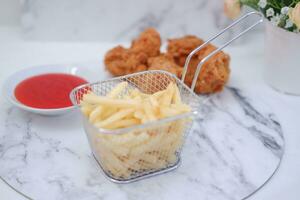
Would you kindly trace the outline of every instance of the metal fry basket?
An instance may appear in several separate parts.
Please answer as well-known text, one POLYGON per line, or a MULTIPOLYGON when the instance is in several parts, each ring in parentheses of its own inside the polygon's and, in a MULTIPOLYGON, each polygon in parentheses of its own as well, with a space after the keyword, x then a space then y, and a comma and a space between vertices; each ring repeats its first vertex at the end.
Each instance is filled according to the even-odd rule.
MULTIPOLYGON (((208 98, 205 96, 198 96, 193 91, 202 65, 212 56, 258 24, 262 22, 262 17, 260 13, 252 12, 244 16, 225 29, 208 41, 191 52, 186 61, 183 71, 182 80, 178 79, 175 75, 164 71, 158 70, 145 71, 94 83, 82 85, 76 88, 71 92, 70 97, 74 105, 80 106, 80 102, 85 94, 92 90, 96 95, 104 96, 108 94, 118 83, 126 81, 130 88, 136 88, 144 93, 151 94, 166 89, 170 82, 175 83, 179 90, 182 102, 190 106, 191 110, 190 112, 131 127, 112 130, 97 128, 91 123, 85 115, 83 115, 83 123, 86 134, 94 156, 105 175, 113 182, 122 183, 127 183, 155 175, 167 172, 174 169, 179 166, 181 150, 186 137, 192 127, 193 119, 198 114, 197 110, 204 102, 208 98), (194 54, 220 35, 247 17, 252 15, 259 15, 260 19, 254 24, 214 51, 202 60, 198 65, 191 88, 184 84, 185 75, 191 58, 194 54)), ((128 91, 125 90, 122 95, 126 95, 128 91)))
MULTIPOLYGON (((122 183, 129 182, 157 174, 172 170, 179 165, 181 148, 185 138, 192 125, 193 119, 197 114, 197 109, 200 105, 203 98, 198 97, 195 93, 172 74, 164 71, 146 71, 95 83, 89 84, 81 86, 72 92, 71 97, 74 104, 78 105, 84 94, 91 91, 98 95, 104 96, 119 83, 126 81, 130 88, 136 88, 144 93, 151 94, 164 89, 172 82, 176 83, 180 92, 182 102, 183 102, 191 107, 191 112, 182 114, 143 124, 121 129, 111 130, 97 128, 90 123, 87 117, 83 116, 83 124, 94 156, 105 173, 112 181, 122 183)), ((123 95, 127 95, 125 90, 123 95)))

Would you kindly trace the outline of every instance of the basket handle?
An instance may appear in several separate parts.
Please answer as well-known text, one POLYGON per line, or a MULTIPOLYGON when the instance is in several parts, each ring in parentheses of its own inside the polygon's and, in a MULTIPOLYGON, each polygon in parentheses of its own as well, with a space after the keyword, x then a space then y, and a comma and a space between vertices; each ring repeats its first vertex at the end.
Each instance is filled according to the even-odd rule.
POLYGON ((204 43, 193 50, 188 56, 185 62, 185 63, 181 80, 183 84, 184 83, 189 63, 194 54, 201 50, 202 48, 217 38, 229 29, 233 27, 241 22, 250 16, 255 15, 259 16, 259 19, 254 23, 246 29, 231 39, 209 54, 198 63, 194 76, 191 87, 191 88, 193 92, 202 66, 207 60, 220 51, 224 48, 243 35, 252 29, 257 25, 263 22, 263 16, 261 13, 255 12, 250 12, 248 13, 237 20, 235 21, 227 27, 211 38, 204 43))

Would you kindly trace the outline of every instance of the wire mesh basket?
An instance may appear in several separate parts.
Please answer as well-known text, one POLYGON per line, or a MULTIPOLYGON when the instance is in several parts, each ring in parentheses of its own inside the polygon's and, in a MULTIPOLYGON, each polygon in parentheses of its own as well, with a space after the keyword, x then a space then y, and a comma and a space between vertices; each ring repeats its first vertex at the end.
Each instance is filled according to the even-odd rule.
MULTIPOLYGON (((122 82, 127 82, 130 88, 136 88, 147 94, 151 94, 166 89, 170 82, 175 83, 179 90, 182 102, 192 107, 190 112, 139 125, 137 125, 127 128, 112 130, 97 128, 88 120, 86 116, 83 116, 84 128, 87 135, 94 156, 105 173, 110 179, 116 182, 129 182, 168 171, 177 167, 179 163, 181 149, 186 136, 192 126, 193 119, 197 114, 197 109, 201 103, 205 99, 198 96, 175 76, 167 72, 158 70, 153 70, 120 77, 100 82, 84 85, 77 88, 71 93, 71 99, 75 105, 79 105, 84 95, 90 91, 98 95, 104 96, 110 92, 115 86, 122 82)), ((121 95, 126 95, 128 91, 125 90, 121 95)))
MULTIPOLYGON (((176 168, 180 161, 180 154, 186 136, 192 126, 194 117, 198 114, 197 110, 204 102, 208 98, 205 96, 198 96, 193 91, 195 87, 202 65, 214 55, 257 25, 264 21, 262 14, 255 12, 251 12, 242 17, 213 37, 192 51, 187 58, 183 70, 182 76, 180 81, 174 74, 159 70, 155 70, 136 73, 99 82, 83 85, 76 88, 71 92, 70 97, 74 105, 79 106, 84 95, 91 91, 97 95, 104 96, 110 92, 115 86, 122 82, 126 81, 131 89, 135 88, 146 94, 151 94, 166 89, 170 82, 175 83, 178 87, 182 102, 191 107, 191 111, 186 113, 173 116, 125 128, 110 130, 101 128, 97 128, 83 115, 84 128, 87 135, 94 156, 105 174, 110 180, 120 183, 126 183, 130 182, 169 171, 176 168), (196 68, 194 77, 190 88, 184 84, 186 74, 191 58, 199 51, 208 44, 228 30, 246 18, 253 15, 259 16, 259 20, 209 54, 199 62, 196 68)), ((126 90, 119 95, 125 95, 129 92, 126 90)))

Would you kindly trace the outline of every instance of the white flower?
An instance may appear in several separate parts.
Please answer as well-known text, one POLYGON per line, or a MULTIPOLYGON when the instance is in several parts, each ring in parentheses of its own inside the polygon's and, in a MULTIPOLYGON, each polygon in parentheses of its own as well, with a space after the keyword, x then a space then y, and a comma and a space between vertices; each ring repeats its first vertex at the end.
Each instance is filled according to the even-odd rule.
POLYGON ((270 8, 266 10, 266 16, 269 17, 274 16, 275 13, 273 8, 270 8))
POLYGON ((267 4, 267 0, 259 0, 258 5, 259 7, 264 8, 265 8, 267 4))
POLYGON ((284 19, 285 17, 285 15, 281 14, 279 14, 280 19, 284 19))
POLYGON ((278 26, 278 25, 280 22, 280 17, 278 14, 274 16, 270 19, 270 21, 273 25, 278 26))
POLYGON ((281 9, 281 14, 286 15, 287 15, 289 11, 289 7, 284 7, 282 8, 281 9))
POLYGON ((293 22, 289 19, 288 20, 287 18, 286 23, 284 28, 291 28, 293 26, 293 22))

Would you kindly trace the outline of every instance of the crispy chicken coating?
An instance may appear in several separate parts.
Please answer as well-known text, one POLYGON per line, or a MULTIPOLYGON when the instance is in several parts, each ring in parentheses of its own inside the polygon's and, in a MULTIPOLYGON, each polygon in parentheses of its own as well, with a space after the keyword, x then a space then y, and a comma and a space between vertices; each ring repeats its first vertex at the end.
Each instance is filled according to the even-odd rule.
POLYGON ((132 41, 131 48, 130 48, 133 53, 138 53, 142 52, 146 54, 149 58, 150 57, 158 56, 160 53, 161 39, 159 33, 153 28, 149 28, 147 29, 139 35, 139 37, 132 41))
MULTIPOLYGON (((205 42, 198 37, 190 35, 179 38, 168 40, 167 53, 160 53, 161 39, 159 34, 154 28, 149 28, 140 34, 132 43, 130 48, 125 48, 121 46, 118 46, 108 51, 105 56, 104 62, 107 70, 115 76, 125 75, 128 74, 148 70, 164 70, 174 74, 181 79, 184 64, 187 57, 194 49, 205 42)), ((222 90, 224 86, 228 81, 230 72, 229 66, 230 58, 231 57, 222 51, 215 55, 206 62, 203 65, 196 83, 195 92, 199 94, 204 94, 217 92, 222 90)), ((186 76, 185 81, 187 85, 191 86, 195 71, 198 64, 203 58, 217 48, 209 43, 201 51, 197 52, 191 60, 186 76)))
MULTIPOLYGON (((227 82, 229 78, 230 71, 229 66, 230 57, 222 51, 215 55, 206 62, 203 65, 196 83, 195 92, 199 94, 208 93, 212 93, 221 91, 227 82)), ((180 66, 184 66, 186 58, 191 51, 200 45, 204 42, 202 40, 194 36, 186 36, 181 38, 169 40, 168 47, 168 55, 172 56, 176 63, 180 66)), ((190 86, 191 86, 194 75, 198 64, 203 58, 217 48, 209 43, 201 50, 191 59, 190 63, 185 80, 185 83, 190 86)))
POLYGON ((182 69, 182 68, 175 63, 172 57, 166 54, 161 54, 161 55, 154 57, 149 58, 148 61, 148 70, 162 70, 167 71, 177 76, 177 77, 181 77, 182 69))
POLYGON ((137 53, 135 54, 130 52, 130 50, 125 48, 121 46, 117 46, 106 53, 104 61, 106 68, 109 72, 115 76, 119 76, 147 70, 147 55, 144 53, 137 53))
MULTIPOLYGON (((144 92, 144 93, 151 94, 155 92, 157 92, 163 89, 166 89, 167 85, 161 84, 161 79, 167 80, 169 78, 172 82, 173 78, 168 76, 165 74, 150 73, 146 73, 142 75, 141 74, 139 79, 130 79, 130 81, 136 84, 140 90, 144 92)), ((181 76, 181 74, 182 68, 175 64, 174 60, 169 56, 165 54, 160 54, 159 56, 153 57, 148 58, 148 70, 162 70, 167 71, 177 76, 181 76)))
MULTIPOLYGON (((227 82, 229 78, 230 71, 229 66, 229 61, 230 59, 228 55, 223 53, 221 53, 214 56, 210 59, 203 65, 196 83, 195 92, 198 94, 205 94, 218 92, 222 90, 224 86, 227 82)), ((197 66, 201 59, 197 58, 193 58, 190 63, 185 80, 185 83, 189 86, 191 86, 192 82, 197 66)))
POLYGON ((199 38, 195 36, 189 35, 179 38, 173 39, 171 39, 168 40, 167 53, 168 54, 174 59, 177 64, 183 67, 184 66, 186 57, 188 56, 190 52, 205 42, 199 38))
POLYGON ((137 72, 147 70, 147 61, 148 57, 157 56, 160 54, 160 49, 161 41, 159 33, 153 28, 149 28, 140 34, 138 38, 133 41, 131 47, 128 49, 121 46, 118 46, 108 51, 105 56, 104 61, 106 68, 111 74, 115 76, 119 76, 137 72))

